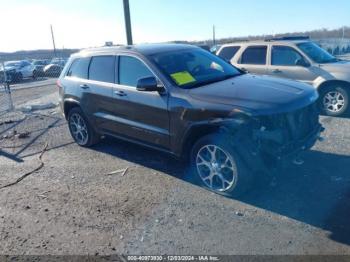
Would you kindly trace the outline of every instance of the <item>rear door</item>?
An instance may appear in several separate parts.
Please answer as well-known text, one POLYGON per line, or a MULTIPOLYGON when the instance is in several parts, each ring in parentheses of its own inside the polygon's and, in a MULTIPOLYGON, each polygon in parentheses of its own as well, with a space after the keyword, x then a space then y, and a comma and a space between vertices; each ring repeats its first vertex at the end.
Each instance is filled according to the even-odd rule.
POLYGON ((267 69, 267 54, 268 46, 266 45, 250 45, 252 46, 247 46, 245 50, 243 51, 241 56, 238 60, 237 65, 240 69, 244 71, 248 71, 249 73, 258 74, 267 74, 268 70, 267 69))
POLYGON ((271 46, 271 63, 268 68, 268 74, 275 77, 284 78, 295 80, 311 84, 318 76, 312 69, 312 68, 305 58, 297 50, 292 47, 288 46, 276 45, 271 46))
POLYGON ((61 81, 62 86, 64 87, 64 91, 60 90, 66 95, 62 98, 65 100, 72 100, 80 102, 83 111, 89 116, 88 106, 89 104, 88 102, 90 98, 90 90, 86 84, 88 77, 88 70, 90 62, 90 57, 83 58, 75 58, 70 65, 64 77, 61 81))
POLYGON ((85 82, 81 83, 81 88, 88 90, 89 94, 89 98, 86 104, 86 107, 93 118, 95 122, 95 128, 101 132, 110 131, 114 130, 114 121, 103 116, 107 115, 112 114, 116 105, 113 96, 113 88, 115 87, 116 77, 116 55, 99 55, 97 56, 92 56, 88 72, 88 78, 85 82))
POLYGON ((113 116, 107 116, 115 122, 114 127, 115 132, 125 137, 145 143, 166 149, 169 149, 169 117, 167 108, 168 100, 168 96, 167 92, 162 93, 156 92, 141 92, 136 89, 137 83, 140 78, 153 76, 158 79, 149 66, 140 58, 133 55, 120 55, 118 59, 118 77, 117 84, 113 89, 113 95, 114 99, 113 116))

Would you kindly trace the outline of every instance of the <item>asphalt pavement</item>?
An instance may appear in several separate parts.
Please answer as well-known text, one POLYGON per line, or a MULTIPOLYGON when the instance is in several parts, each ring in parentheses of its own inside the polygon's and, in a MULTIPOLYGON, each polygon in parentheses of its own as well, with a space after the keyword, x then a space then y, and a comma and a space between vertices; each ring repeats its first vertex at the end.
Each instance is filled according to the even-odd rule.
MULTIPOLYGON (((236 200, 214 194, 194 184, 191 178, 183 171, 187 168, 181 163, 164 154, 106 137, 99 145, 89 149, 79 147, 71 140, 66 123, 57 108, 18 114, 15 122, 1 123, 0 128, 0 151, 0 186, 14 181, 22 175, 40 165, 38 157, 47 142, 48 146, 42 157, 44 165, 38 172, 30 175, 17 184, 0 190, 0 254, 54 254, 58 255, 79 254, 101 255, 118 254, 231 254, 239 255, 255 254, 300 254, 350 254, 350 119, 322 117, 322 122, 326 128, 324 135, 325 141, 319 143, 304 156, 305 163, 300 166, 290 165, 273 179, 256 185, 247 195, 236 200), (113 171, 121 171, 111 175, 107 174, 113 171), (21 138, 18 134, 28 134, 21 138)), ((52 85, 20 89, 13 91, 13 100, 19 105, 45 97, 51 97, 58 90, 52 85)))

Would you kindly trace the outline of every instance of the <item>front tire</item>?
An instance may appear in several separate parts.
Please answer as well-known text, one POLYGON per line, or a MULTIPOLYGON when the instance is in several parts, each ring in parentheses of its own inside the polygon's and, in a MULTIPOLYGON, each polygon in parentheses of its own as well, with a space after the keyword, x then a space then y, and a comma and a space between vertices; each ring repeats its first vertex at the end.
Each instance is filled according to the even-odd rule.
POLYGON ((348 112, 349 108, 349 92, 346 88, 339 86, 330 86, 321 91, 319 100, 319 104, 322 112, 326 115, 331 116, 342 116, 348 112))
POLYGON ((89 123, 86 117, 82 111, 79 107, 75 107, 69 111, 68 118, 68 124, 71 135, 75 142, 79 145, 83 147, 89 147, 99 142, 100 137, 93 129, 89 123))
POLYGON ((17 73, 19 74, 16 74, 15 78, 15 82, 18 83, 22 82, 23 81, 23 77, 22 73, 17 73))
POLYGON ((252 173, 247 168, 236 151, 221 134, 210 134, 199 139, 193 147, 191 153, 190 170, 195 179, 199 184, 216 193, 227 196, 238 197, 247 191, 251 185, 252 179, 252 173))

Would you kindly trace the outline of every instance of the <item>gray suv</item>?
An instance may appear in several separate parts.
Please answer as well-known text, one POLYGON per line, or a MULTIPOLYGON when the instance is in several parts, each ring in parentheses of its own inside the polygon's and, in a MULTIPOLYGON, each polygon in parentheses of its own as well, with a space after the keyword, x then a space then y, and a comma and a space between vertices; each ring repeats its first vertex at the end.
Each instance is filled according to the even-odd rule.
POLYGON ((320 97, 318 103, 324 114, 335 116, 340 116, 349 112, 350 80, 350 62, 337 59, 313 42, 307 37, 284 37, 258 41, 252 41, 222 45, 216 54, 223 58, 242 70, 255 74, 268 75, 281 78, 286 78, 295 80, 310 84, 319 90, 320 97))
POLYGON ((318 95, 315 89, 308 85, 292 81, 247 74, 207 51, 190 45, 179 45, 166 44, 117 47, 110 47, 86 50, 72 56, 65 67, 58 81, 61 108, 68 122, 69 129, 74 140, 81 146, 91 146, 99 141, 100 137, 107 135, 166 152, 176 157, 189 160, 191 173, 200 184, 220 194, 237 195, 246 190, 256 174, 261 172, 271 172, 286 161, 299 159, 299 155, 313 146, 323 129, 319 122, 319 117, 316 102, 318 95))

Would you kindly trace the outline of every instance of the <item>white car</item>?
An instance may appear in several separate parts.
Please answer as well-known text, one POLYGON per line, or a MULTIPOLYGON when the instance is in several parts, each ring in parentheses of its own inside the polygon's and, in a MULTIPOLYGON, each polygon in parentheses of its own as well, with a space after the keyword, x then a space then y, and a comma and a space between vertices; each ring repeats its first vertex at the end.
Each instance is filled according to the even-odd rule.
POLYGON ((24 60, 20 61, 11 61, 5 62, 5 69, 8 75, 10 75, 13 77, 12 81, 20 82, 21 81, 25 78, 35 78, 36 74, 35 73, 35 66, 28 61, 24 60))
POLYGON ((268 75, 280 78, 285 78, 299 81, 310 84, 316 88, 320 94, 319 105, 324 114, 332 116, 341 116, 350 113, 350 62, 337 59, 313 42, 307 37, 300 37, 296 36, 254 41, 243 42, 223 45, 218 51, 217 55, 244 71, 248 71, 253 74, 268 75))

